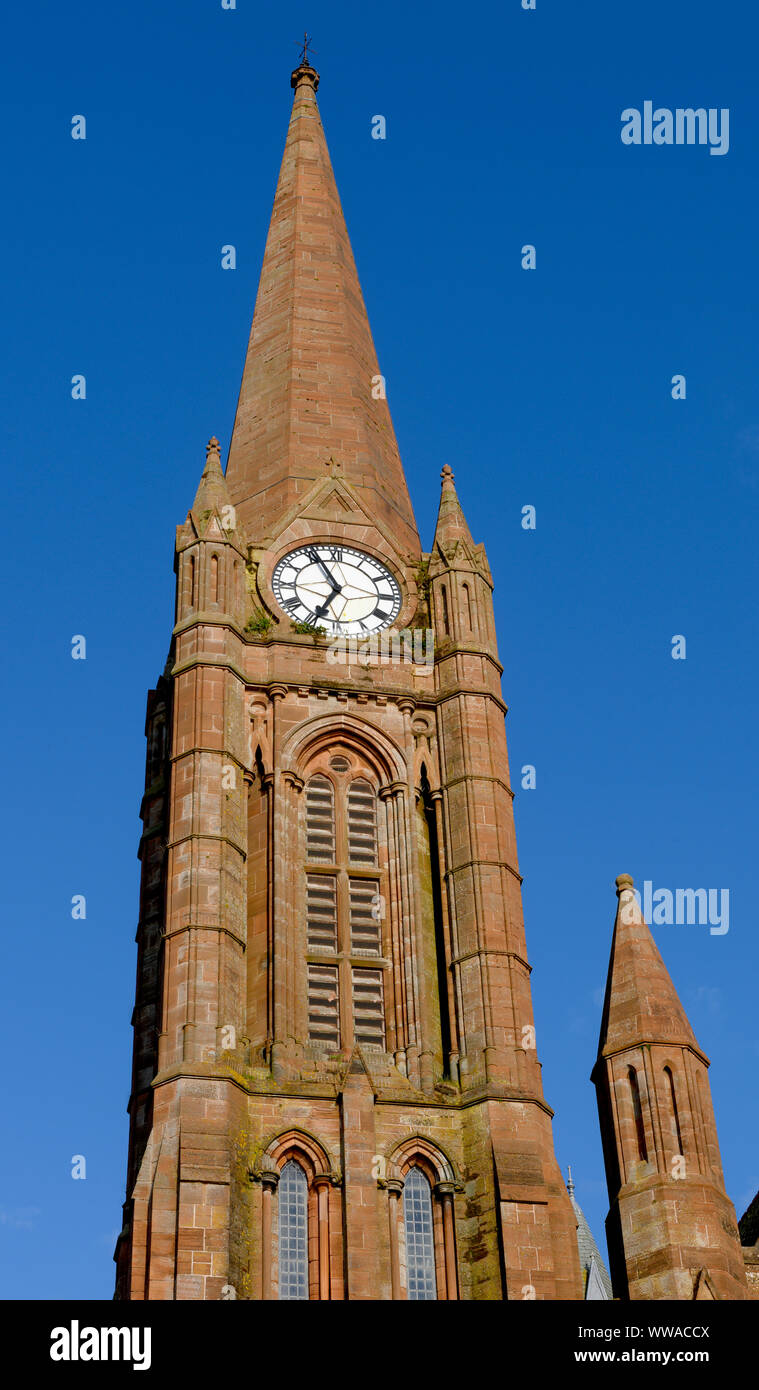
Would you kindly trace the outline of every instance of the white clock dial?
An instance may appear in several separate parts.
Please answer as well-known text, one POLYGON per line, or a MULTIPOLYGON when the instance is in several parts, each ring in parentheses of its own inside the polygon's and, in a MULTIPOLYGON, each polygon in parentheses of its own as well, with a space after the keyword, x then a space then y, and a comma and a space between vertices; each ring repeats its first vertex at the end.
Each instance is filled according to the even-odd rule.
POLYGON ((359 550, 331 544, 303 545, 290 552, 277 563, 272 578, 272 589, 279 605, 294 621, 323 627, 328 634, 363 635, 390 627, 400 611, 401 593, 398 584, 388 569, 373 557, 359 550))

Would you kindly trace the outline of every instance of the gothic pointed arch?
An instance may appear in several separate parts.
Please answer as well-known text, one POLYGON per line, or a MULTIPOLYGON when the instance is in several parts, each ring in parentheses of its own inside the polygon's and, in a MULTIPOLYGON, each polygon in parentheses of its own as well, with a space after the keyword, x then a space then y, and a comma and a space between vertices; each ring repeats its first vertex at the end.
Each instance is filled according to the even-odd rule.
POLYGON ((262 1208, 261 1295, 264 1300, 329 1300, 332 1296, 333 1272, 331 1258, 330 1230, 340 1227, 339 1190, 340 1178, 325 1147, 313 1135, 302 1129, 290 1128, 269 1140, 252 1174, 260 1183, 262 1208))
POLYGON ((454 1165, 440 1146, 417 1134, 403 1140, 394 1147, 387 1161, 387 1175, 382 1184, 387 1191, 393 1298, 412 1301, 457 1300, 459 1295, 455 1202, 455 1194, 458 1188, 454 1165))

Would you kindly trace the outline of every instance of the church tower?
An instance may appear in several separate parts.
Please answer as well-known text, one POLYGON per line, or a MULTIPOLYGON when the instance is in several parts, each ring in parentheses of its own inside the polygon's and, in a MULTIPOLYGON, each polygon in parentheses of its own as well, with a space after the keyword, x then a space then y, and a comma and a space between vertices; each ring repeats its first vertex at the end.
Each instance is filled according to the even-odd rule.
POLYGON ((618 903, 597 1059, 592 1078, 596 1086, 610 1205, 607 1239, 614 1296, 634 1300, 744 1299, 748 1296, 742 1251, 734 1210, 725 1190, 707 1071, 709 1061, 700 1049, 662 959, 636 901, 630 875, 617 877, 618 903))
POLYGON ((535 1043, 489 567, 483 546, 473 542, 446 465, 432 551, 422 551, 317 106, 318 75, 305 59, 292 76, 294 102, 266 248, 226 472, 212 438, 196 498, 176 541, 176 619, 166 671, 148 700, 148 739, 127 1195, 117 1253, 117 1295, 125 1299, 477 1300, 582 1299, 575 1215, 557 1164, 535 1043))

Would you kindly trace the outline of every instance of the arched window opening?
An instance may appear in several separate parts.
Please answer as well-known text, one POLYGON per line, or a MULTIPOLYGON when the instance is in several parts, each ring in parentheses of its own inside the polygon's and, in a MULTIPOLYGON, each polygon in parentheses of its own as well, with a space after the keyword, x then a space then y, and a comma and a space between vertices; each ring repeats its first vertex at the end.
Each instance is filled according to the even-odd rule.
POLYGON ((677 1151, 679 1155, 683 1155, 684 1151, 680 1126, 673 1074, 669 1067, 665 1067, 664 1072, 668 1082, 674 1125, 677 1142, 677 1151))
POLYGON ((278 1283, 280 1300, 309 1300, 308 1261, 308 1182, 304 1169, 293 1159, 286 1162, 281 1172, 278 1187, 278 1241, 279 1263, 278 1283))
POLYGON ((433 1227, 432 1192, 429 1180, 419 1167, 413 1167, 408 1171, 403 1190, 403 1209, 406 1257, 407 1299, 416 1301, 437 1299, 437 1289, 433 1227))
POLYGON ((350 1047, 354 1042, 384 1050, 386 1045, 385 954, 383 947, 384 898, 381 889, 386 870, 380 870, 380 846, 376 789, 367 776, 353 776, 356 761, 334 746, 317 761, 317 771, 306 781, 305 801, 306 1006, 309 1042, 326 1051, 350 1047), (319 769, 322 765, 330 768, 330 777, 319 769), (378 964, 369 966, 372 956, 378 964))
POLYGON ((315 1138, 307 1133, 292 1130, 279 1136, 269 1144, 256 1171, 261 1183, 261 1296, 263 1300, 274 1299, 291 1301, 328 1300, 335 1294, 332 1285, 335 1277, 339 1298, 340 1275, 339 1260, 333 1264, 330 1226, 336 1235, 340 1229, 340 1199, 336 1189, 337 1177, 326 1152, 315 1138))
POLYGON ((390 1242, 392 1299, 455 1301, 459 1298, 455 1203, 456 1181, 452 1165, 443 1153, 421 1135, 401 1142, 390 1159, 386 1185, 390 1242))
POLYGON ((210 571, 210 603, 214 604, 218 602, 219 576, 219 564, 217 555, 211 556, 210 571))
POLYGON ((195 557, 191 556, 189 561, 190 581, 190 607, 194 609, 196 602, 196 564, 195 557))
POLYGON ((464 604, 464 613, 467 630, 470 634, 473 632, 473 614, 470 587, 467 583, 463 583, 462 588, 464 604))
POLYGON ((441 588, 442 604, 443 630, 446 636, 450 634, 448 602, 446 586, 442 584, 441 588))
POLYGON ((644 1161, 648 1160, 647 1148, 637 1073, 635 1069, 630 1067, 628 1073, 630 1085, 639 1159, 644 1161))

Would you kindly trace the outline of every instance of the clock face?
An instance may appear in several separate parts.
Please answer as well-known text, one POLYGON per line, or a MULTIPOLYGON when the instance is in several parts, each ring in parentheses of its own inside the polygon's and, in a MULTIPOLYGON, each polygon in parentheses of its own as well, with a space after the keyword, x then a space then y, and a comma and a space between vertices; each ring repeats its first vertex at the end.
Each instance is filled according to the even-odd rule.
POLYGON ((401 593, 397 583, 387 568, 373 557, 361 551, 337 545, 316 544, 302 546, 290 552, 277 563, 272 578, 272 589, 279 605, 294 621, 323 627, 328 634, 367 635, 390 626, 401 609, 401 593))

